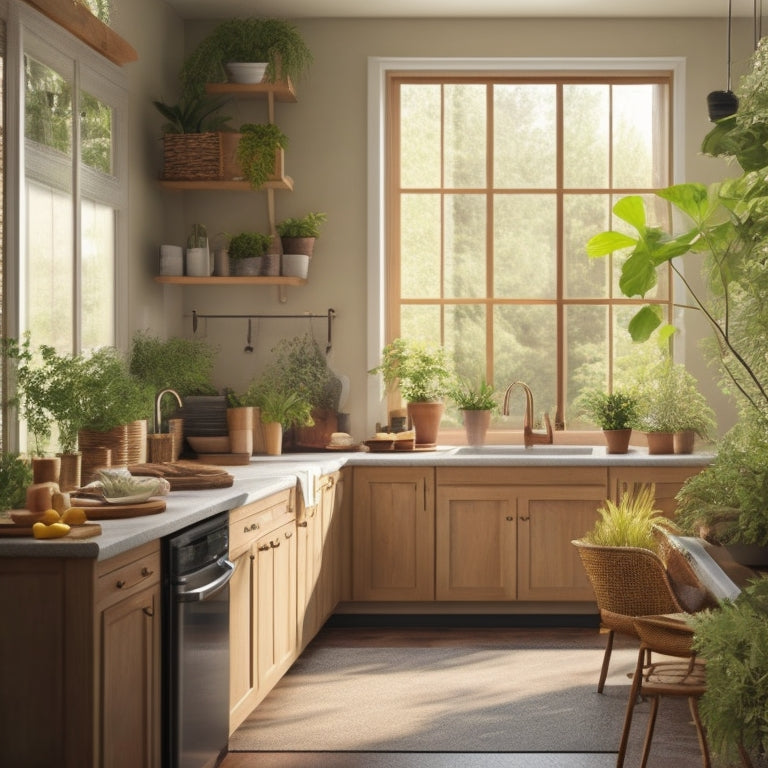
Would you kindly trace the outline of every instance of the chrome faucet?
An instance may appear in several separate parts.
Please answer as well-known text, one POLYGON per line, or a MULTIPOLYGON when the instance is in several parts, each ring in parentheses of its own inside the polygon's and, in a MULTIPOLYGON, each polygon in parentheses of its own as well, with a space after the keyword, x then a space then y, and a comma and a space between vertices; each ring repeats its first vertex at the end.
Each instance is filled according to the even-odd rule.
POLYGON ((524 444, 527 448, 537 444, 553 444, 553 432, 548 412, 544 411, 544 417, 546 432, 534 432, 533 427, 534 415, 534 408, 532 391, 528 385, 521 381, 515 381, 506 389, 503 402, 502 415, 509 416, 509 400, 511 392, 514 387, 519 386, 524 390, 526 401, 523 430, 524 444))
POLYGON ((171 394, 176 397, 179 407, 183 407, 182 397, 172 388, 167 388, 162 390, 157 394, 155 404, 155 415, 154 430, 156 434, 159 434, 161 430, 161 401, 164 395, 171 394))

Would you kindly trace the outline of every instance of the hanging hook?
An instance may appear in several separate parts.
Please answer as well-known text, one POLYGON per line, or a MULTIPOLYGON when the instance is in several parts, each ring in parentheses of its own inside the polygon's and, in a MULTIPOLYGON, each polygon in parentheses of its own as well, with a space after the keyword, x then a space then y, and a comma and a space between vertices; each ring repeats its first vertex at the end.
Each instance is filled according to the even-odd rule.
POLYGON ((252 321, 251 317, 248 318, 247 335, 247 343, 244 349, 244 351, 248 353, 253 353, 254 349, 252 345, 252 321))

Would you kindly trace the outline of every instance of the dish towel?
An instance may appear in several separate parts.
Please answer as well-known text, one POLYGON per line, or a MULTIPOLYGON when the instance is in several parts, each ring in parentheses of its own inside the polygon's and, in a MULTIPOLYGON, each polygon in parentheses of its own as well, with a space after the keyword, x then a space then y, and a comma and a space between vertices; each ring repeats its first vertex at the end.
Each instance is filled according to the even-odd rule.
POLYGON ((321 474, 319 466, 302 468, 294 470, 298 483, 300 487, 305 507, 310 507, 318 505, 320 501, 320 478, 321 474))

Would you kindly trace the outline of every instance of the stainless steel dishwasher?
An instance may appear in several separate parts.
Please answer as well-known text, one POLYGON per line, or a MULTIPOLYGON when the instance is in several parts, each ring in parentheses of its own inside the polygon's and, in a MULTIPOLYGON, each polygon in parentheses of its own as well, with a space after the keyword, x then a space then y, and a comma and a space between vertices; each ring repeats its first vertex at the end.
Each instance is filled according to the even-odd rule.
POLYGON ((163 768, 214 768, 226 755, 229 733, 229 582, 235 567, 229 560, 228 513, 222 513, 164 539, 163 640, 163 768))

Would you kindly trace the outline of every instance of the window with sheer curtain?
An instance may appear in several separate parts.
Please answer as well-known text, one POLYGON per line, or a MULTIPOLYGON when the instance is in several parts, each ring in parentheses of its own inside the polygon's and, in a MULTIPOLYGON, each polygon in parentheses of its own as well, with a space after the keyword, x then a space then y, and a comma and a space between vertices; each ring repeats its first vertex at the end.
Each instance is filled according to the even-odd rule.
MULTIPOLYGON (((500 391, 515 379, 527 382, 536 396, 537 411, 545 409, 569 428, 589 427, 579 422, 572 403, 584 386, 611 386, 620 371, 637 359, 626 331, 627 320, 637 308, 617 291, 618 267, 609 259, 589 260, 584 246, 593 234, 621 223, 613 220, 611 208, 620 196, 639 193, 655 205, 653 191, 671 182, 671 72, 621 74, 596 72, 577 76, 524 73, 510 75, 397 73, 387 75, 386 164, 387 262, 386 340, 402 336, 440 342, 450 351, 460 376, 477 381, 482 375, 500 391)), ((671 279, 665 275, 650 300, 661 304, 671 318, 672 308, 671 279)), ((656 207, 653 213, 662 221, 667 211, 656 207)), ((444 426, 452 426, 450 412, 444 426)))

